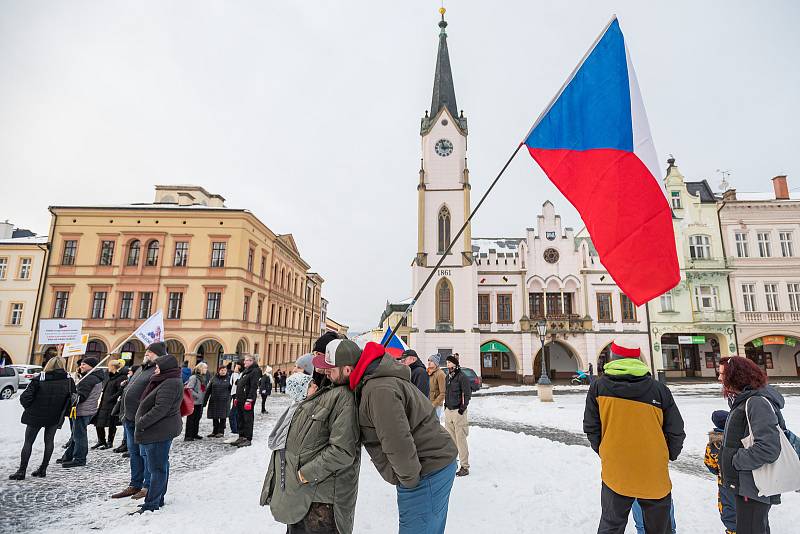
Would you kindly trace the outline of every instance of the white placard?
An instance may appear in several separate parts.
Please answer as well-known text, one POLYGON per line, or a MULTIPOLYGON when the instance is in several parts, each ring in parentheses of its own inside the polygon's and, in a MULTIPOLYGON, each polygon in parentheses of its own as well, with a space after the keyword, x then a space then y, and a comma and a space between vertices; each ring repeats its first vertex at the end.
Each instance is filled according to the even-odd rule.
POLYGON ((74 356, 80 356, 85 354, 88 342, 88 334, 84 334, 81 338, 81 343, 65 343, 62 353, 62 357, 68 358, 74 356))
POLYGON ((691 345, 693 342, 692 336, 678 336, 678 343, 681 344, 691 345))
POLYGON ((69 343, 73 343, 80 344, 82 340, 82 320, 78 319, 41 319, 39 325, 38 343, 41 345, 57 345, 69 343))

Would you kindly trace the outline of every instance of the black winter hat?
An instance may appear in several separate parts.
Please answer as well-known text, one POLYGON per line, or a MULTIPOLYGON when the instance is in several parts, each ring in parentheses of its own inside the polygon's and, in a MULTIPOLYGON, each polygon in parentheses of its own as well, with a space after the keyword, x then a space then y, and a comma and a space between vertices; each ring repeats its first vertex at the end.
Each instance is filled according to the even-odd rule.
POLYGON ((146 350, 152 352, 160 357, 168 354, 166 346, 164 342, 156 342, 149 345, 146 350))
POLYGON ((170 369, 177 369, 179 366, 177 361, 175 357, 170 355, 163 355, 156 359, 155 363, 159 368, 161 372, 170 369))
POLYGON ((717 410, 712 413, 711 419, 713 423, 717 429, 724 430, 727 420, 729 413, 727 410, 717 410))
POLYGON ((447 356, 446 361, 454 363, 455 366, 458 367, 460 366, 458 358, 452 355, 448 355, 450 356, 447 356))
POLYGON ((93 357, 89 356, 91 357, 86 357, 82 359, 81 363, 84 363, 90 366, 90 367, 94 367, 98 365, 99 361, 96 357, 93 357))
POLYGON ((313 352, 325 353, 328 343, 339 338, 338 334, 332 331, 328 331, 317 339, 314 344, 313 348, 313 352))
POLYGON ((411 349, 407 349, 401 354, 400 358, 404 358, 412 356, 418 358, 418 355, 415 350, 411 349))

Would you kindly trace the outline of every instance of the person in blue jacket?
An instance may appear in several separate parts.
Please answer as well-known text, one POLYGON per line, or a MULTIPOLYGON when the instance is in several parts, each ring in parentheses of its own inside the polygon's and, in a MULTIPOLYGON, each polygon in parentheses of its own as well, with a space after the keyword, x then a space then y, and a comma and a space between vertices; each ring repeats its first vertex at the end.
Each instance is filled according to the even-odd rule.
POLYGON ((192 375, 192 370, 189 366, 189 362, 184 360, 183 365, 183 366, 181 370, 181 375, 182 381, 185 385, 189 379, 192 375))

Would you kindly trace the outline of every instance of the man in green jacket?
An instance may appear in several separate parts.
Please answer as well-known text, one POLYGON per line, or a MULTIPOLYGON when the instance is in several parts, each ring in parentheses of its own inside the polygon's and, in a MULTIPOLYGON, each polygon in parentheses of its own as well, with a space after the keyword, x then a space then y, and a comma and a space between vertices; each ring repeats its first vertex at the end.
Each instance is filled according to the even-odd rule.
MULTIPOLYGON (((262 490, 260 502, 262 506, 269 505, 275 520, 288 525, 288 534, 349 534, 353 532, 354 515, 357 496, 360 456, 359 430, 356 407, 353 394, 346 385, 347 381, 341 378, 325 384, 318 390, 289 409, 294 411, 287 418, 288 431, 285 435, 285 446, 275 448, 262 490)), ((345 365, 354 366, 360 354, 358 346, 349 340, 337 340, 338 344, 328 343, 325 353, 332 352, 331 359, 345 365)))
MULTIPOLYGON (((398 505, 400 534, 442 534, 445 528, 450 493, 455 476, 457 449, 449 435, 441 425, 430 400, 411 382, 409 368, 397 362, 378 343, 367 343, 354 369, 347 367, 329 371, 331 379, 349 376, 350 389, 355 392, 362 441, 379 473, 388 482, 396 486, 398 505)), ((338 362, 326 362, 332 366, 339 366, 338 362)))

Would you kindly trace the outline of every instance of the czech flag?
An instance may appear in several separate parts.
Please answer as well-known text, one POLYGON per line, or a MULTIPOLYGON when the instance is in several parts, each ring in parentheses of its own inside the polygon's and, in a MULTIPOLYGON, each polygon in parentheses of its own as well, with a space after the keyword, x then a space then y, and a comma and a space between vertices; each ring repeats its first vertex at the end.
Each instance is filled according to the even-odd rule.
POLYGON ((388 328, 384 335, 380 343, 381 345, 385 345, 385 349, 392 357, 396 358, 400 357, 403 352, 409 349, 407 345, 393 333, 392 334, 391 340, 389 340, 388 345, 386 342, 390 332, 390 328, 388 328))
POLYGON ((657 158, 635 73, 619 23, 614 17, 550 104, 535 123, 524 142, 530 153, 555 185, 575 207, 586 225, 602 263, 625 294, 638 306, 675 287, 680 280, 680 275, 670 206, 658 179, 657 158))

